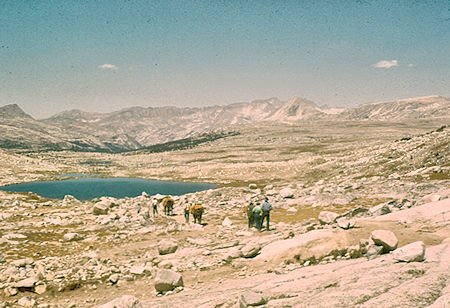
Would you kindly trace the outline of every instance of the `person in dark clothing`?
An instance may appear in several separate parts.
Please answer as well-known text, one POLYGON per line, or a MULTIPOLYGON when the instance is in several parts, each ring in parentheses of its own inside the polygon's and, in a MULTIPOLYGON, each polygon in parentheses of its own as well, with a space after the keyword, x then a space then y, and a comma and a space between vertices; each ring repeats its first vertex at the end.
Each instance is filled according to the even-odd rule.
POLYGON ((191 205, 187 203, 184 209, 184 214, 186 222, 187 223, 189 223, 190 206, 191 205))
POLYGON ((258 203, 253 209, 254 219, 256 227, 259 230, 261 230, 261 220, 262 210, 260 205, 258 203))
POLYGON ((254 225, 255 224, 253 210, 254 206, 253 202, 250 202, 249 207, 248 205, 246 212, 247 210, 248 222, 248 228, 252 228, 254 225))
POLYGON ((268 197, 265 197, 265 200, 261 207, 262 211, 261 226, 264 224, 264 219, 266 219, 266 230, 268 231, 270 230, 269 226, 270 220, 270 212, 273 208, 269 201, 268 197))

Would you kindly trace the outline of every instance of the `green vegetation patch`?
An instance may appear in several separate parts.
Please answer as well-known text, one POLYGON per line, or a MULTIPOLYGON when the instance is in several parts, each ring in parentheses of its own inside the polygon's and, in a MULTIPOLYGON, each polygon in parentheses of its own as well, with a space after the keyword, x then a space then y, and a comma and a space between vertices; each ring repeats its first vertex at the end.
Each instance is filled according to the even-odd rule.
POLYGON ((135 153, 156 153, 173 151, 180 150, 190 149, 205 143, 228 137, 233 136, 239 135, 239 132, 221 132, 217 133, 213 132, 211 133, 206 133, 198 135, 198 136, 181 139, 168 142, 145 147, 137 151, 132 151, 135 153))

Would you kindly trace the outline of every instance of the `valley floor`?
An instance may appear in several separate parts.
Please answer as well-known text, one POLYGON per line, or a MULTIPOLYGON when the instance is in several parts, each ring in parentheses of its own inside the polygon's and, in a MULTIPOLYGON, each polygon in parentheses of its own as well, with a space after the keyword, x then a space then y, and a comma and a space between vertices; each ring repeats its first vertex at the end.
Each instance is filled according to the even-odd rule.
POLYGON ((218 189, 176 197, 175 216, 151 215, 150 198, 145 196, 115 200, 110 198, 82 202, 68 196, 63 200, 48 200, 34 195, 0 192, 0 290, 0 307, 19 307, 33 304, 40 307, 96 307, 124 295, 132 295, 139 299, 143 307, 234 307, 237 302, 263 297, 266 307, 396 307, 400 306, 419 307, 448 302, 449 286, 450 190, 450 130, 444 121, 419 121, 415 122, 361 122, 305 123, 297 125, 266 125, 234 128, 239 134, 186 150, 163 153, 137 153, 115 154, 61 152, 20 154, 0 151, 0 184, 7 184, 34 180, 57 179, 56 175, 76 173, 138 177, 167 180, 213 182, 222 186, 218 189), (398 247, 421 240, 426 246, 425 262, 396 263, 391 253, 370 257, 364 243, 370 239, 372 230, 391 230, 398 240, 398 247), (251 200, 260 201, 263 194, 268 195, 273 207, 270 231, 249 230, 243 208, 251 200), (154 291, 155 276, 163 268, 182 274, 184 286, 162 295, 154 291), (184 222, 183 206, 188 201, 206 206, 203 226, 184 222), (167 240, 177 245, 176 253, 160 255, 161 240, 167 240), (343 220, 318 221, 322 211, 331 211, 343 220), (257 256, 244 256, 254 249, 257 256))

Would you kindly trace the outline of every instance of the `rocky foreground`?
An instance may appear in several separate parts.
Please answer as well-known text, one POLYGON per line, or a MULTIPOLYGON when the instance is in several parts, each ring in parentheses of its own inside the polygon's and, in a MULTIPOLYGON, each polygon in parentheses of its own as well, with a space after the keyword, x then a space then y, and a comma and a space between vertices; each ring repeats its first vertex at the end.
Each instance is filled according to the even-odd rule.
MULTIPOLYGON (((247 230, 245 217, 241 212, 246 200, 228 199, 223 196, 244 195, 249 199, 258 199, 260 190, 225 188, 188 195, 189 201, 217 204, 208 208, 208 223, 204 226, 183 222, 182 206, 177 207, 175 216, 150 215, 148 203, 150 196, 125 199, 102 198, 94 202, 81 202, 69 196, 59 203, 25 201, 14 195, 3 195, 2 225, 0 278, 4 307, 95 307, 121 295, 132 295, 121 300, 132 300, 135 304, 122 307, 140 307, 135 298, 145 307, 234 307, 238 301, 241 307, 260 305, 267 307, 346 307, 351 306, 422 307, 441 302, 448 303, 450 248, 450 190, 442 190, 440 194, 427 195, 416 202, 409 200, 392 200, 370 208, 359 207, 340 213, 321 211, 317 218, 295 223, 274 222, 270 231, 247 230), (6 204, 17 205, 5 209, 6 204)), ((286 201, 292 198, 285 191, 271 192, 275 209, 273 214, 288 206, 286 201)), ((177 200, 180 206, 186 201, 184 196, 177 200)), ((114 307, 112 303, 103 307, 114 307)))
POLYGON ((98 173, 109 176, 140 176, 149 178, 210 180, 215 177, 222 188, 176 197, 175 216, 151 214, 151 199, 162 197, 144 194, 134 198, 116 199, 105 197, 84 202, 67 195, 63 200, 48 200, 35 195, 0 192, 0 307, 301 307, 445 307, 449 305, 450 226, 449 133, 446 127, 429 129, 419 134, 405 134, 419 130, 395 123, 375 129, 369 123, 357 125, 358 137, 350 126, 332 134, 333 127, 271 127, 266 130, 247 132, 194 149, 170 153, 117 155, 65 153, 37 153, 24 155, 0 151, 0 173, 0 183, 7 184, 26 180, 47 179, 53 174, 74 173, 98 173), (243 207, 251 201, 259 201, 267 194, 273 207, 270 231, 249 229, 243 207), (204 225, 185 223, 183 209, 186 202, 205 205, 204 225), (109 165, 85 164, 94 159, 109 160, 109 165), (391 140, 382 141, 379 134, 391 140))

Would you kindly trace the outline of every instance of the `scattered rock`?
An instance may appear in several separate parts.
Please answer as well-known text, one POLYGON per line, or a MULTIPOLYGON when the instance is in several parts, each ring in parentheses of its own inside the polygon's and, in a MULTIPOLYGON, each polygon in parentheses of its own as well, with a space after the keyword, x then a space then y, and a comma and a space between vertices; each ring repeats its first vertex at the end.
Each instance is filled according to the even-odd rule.
POLYGON ((387 214, 391 213, 391 210, 388 204, 384 203, 382 204, 380 204, 369 209, 369 213, 370 213, 375 216, 378 216, 387 214))
POLYGON ((65 195, 63 200, 63 204, 68 204, 78 202, 80 201, 73 196, 71 195, 65 195))
POLYGON ((418 241, 401 247, 397 249, 393 252, 393 258, 398 261, 405 262, 416 262, 422 261, 424 260, 425 252, 425 245, 422 241, 418 241))
POLYGON ((135 297, 130 295, 126 295, 112 301, 102 305, 97 308, 141 308, 143 307, 141 303, 138 298, 135 297))
POLYGON ((298 210, 297 209, 293 207, 289 207, 287 210, 288 213, 296 213, 298 210))
POLYGON ((253 235, 254 234, 250 231, 245 231, 241 230, 234 233, 236 234, 234 235, 238 236, 249 237, 253 235))
POLYGON ((231 261, 232 259, 236 259, 242 257, 242 251, 237 247, 232 247, 225 253, 224 260, 227 261, 231 261))
POLYGON ((396 249, 398 244, 398 240, 393 232, 392 232, 388 230, 376 230, 371 232, 371 238, 377 246, 378 245, 383 246, 383 252, 388 252, 396 249))
POLYGON ((282 198, 293 198, 294 196, 294 191, 290 188, 284 188, 280 190, 280 193, 279 193, 282 198))
POLYGON ((258 188, 256 184, 252 183, 250 184, 249 185, 249 189, 252 189, 253 190, 258 188))
POLYGON ((346 230, 354 227, 355 226, 355 222, 351 220, 343 219, 338 219, 337 222, 338 226, 343 229, 346 230))
POLYGON ((37 277, 36 276, 32 276, 32 277, 27 278, 19 281, 14 284, 14 287, 19 288, 33 288, 35 284, 39 281, 37 277))
POLYGON ((156 274, 155 281, 155 287, 156 291, 161 292, 171 291, 177 287, 184 286, 183 279, 181 275, 180 274, 173 271, 168 270, 164 269, 160 269, 156 274))
POLYGON ((5 296, 14 296, 18 294, 18 292, 17 288, 10 287, 6 287, 4 290, 5 296))
POLYGON ((238 301, 238 304, 240 308, 246 308, 250 306, 258 306, 263 305, 267 303, 267 300, 261 295, 263 294, 250 290, 248 290, 241 294, 241 295, 238 301))
POLYGON ((243 247, 241 249, 242 256, 245 258, 252 258, 256 256, 260 251, 261 250, 261 246, 257 243, 251 242, 249 243, 243 247))
POLYGON ((357 217, 361 217, 369 215, 369 210, 366 208, 362 207, 358 207, 354 209, 353 209, 342 214, 338 217, 344 217, 348 219, 354 218, 357 217))
POLYGON ((158 251, 160 255, 164 255, 173 253, 178 249, 178 245, 176 242, 169 240, 163 240, 158 243, 158 251))
POLYGON ((376 245, 372 244, 367 247, 367 251, 366 255, 369 261, 370 260, 371 260, 382 254, 383 250, 383 246, 376 245))
POLYGON ((35 293, 40 294, 44 294, 47 290, 47 285, 44 283, 40 283, 42 284, 36 285, 34 289, 35 293))
POLYGON ((113 284, 116 284, 119 280, 120 279, 120 275, 118 274, 114 274, 110 276, 108 280, 113 284))
POLYGON ((223 226, 229 228, 233 226, 233 222, 227 217, 223 220, 222 225, 223 226))
POLYGON ((22 234, 12 233, 10 234, 5 235, 1 238, 4 238, 8 240, 18 240, 25 239, 28 237, 22 234))
POLYGON ((12 265, 16 267, 24 267, 28 265, 32 265, 34 262, 35 261, 31 258, 24 258, 26 259, 21 259, 11 262, 12 265))
POLYGON ((135 265, 130 268, 130 274, 137 275, 143 275, 146 269, 146 267, 145 266, 141 266, 135 265))
POLYGON ((436 202, 440 200, 441 198, 441 196, 437 194, 430 194, 428 195, 427 195, 422 198, 423 202, 436 202))
POLYGON ((94 215, 105 215, 107 214, 109 210, 109 206, 106 201, 101 201, 93 205, 93 210, 92 210, 94 215))
POLYGON ((63 236, 63 240, 67 242, 83 240, 84 238, 83 236, 77 233, 68 233, 63 236))
POLYGON ((320 223, 320 224, 324 225, 327 224, 331 224, 335 222, 338 216, 336 213, 328 211, 321 211, 319 214, 318 219, 320 223))
POLYGON ((33 297, 29 296, 25 296, 18 300, 18 305, 22 307, 35 307, 36 305, 36 301, 33 297))

